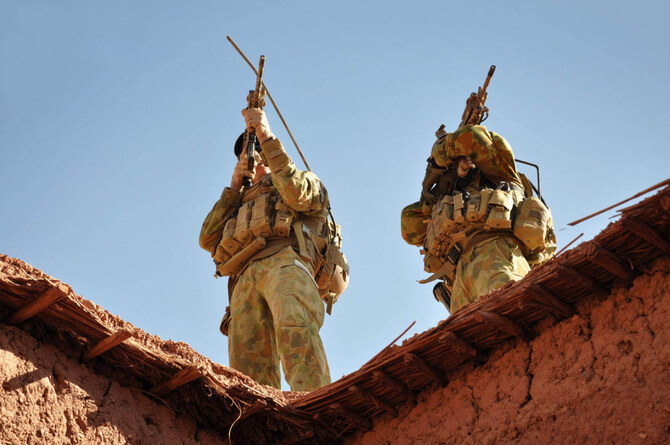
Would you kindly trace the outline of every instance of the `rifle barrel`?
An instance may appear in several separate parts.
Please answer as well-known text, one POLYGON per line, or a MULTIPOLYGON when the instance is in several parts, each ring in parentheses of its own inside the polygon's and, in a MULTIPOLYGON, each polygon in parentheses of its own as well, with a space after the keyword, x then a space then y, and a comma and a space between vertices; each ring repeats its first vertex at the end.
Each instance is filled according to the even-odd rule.
POLYGON ((495 65, 491 65, 484 84, 482 88, 482 94, 485 92, 491 79, 493 74, 494 74, 496 67, 495 65))

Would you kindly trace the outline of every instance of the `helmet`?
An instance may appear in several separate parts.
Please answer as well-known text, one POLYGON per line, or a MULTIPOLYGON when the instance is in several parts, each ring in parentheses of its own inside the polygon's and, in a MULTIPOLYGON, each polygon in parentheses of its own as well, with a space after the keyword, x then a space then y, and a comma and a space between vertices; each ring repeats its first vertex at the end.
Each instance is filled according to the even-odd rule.
POLYGON ((334 271, 333 275, 329 283, 328 291, 338 297, 342 294, 347 287, 349 282, 349 278, 348 267, 342 268, 339 264, 335 264, 334 271))

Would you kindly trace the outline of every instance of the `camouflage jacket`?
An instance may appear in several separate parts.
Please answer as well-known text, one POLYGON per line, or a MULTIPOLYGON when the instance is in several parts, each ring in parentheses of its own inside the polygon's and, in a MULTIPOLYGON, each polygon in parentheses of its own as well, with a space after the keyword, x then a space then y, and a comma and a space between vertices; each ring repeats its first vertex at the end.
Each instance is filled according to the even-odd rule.
POLYGON ((430 160, 440 167, 450 167, 459 156, 469 156, 484 176, 494 184, 498 184, 503 181, 516 185, 523 189, 523 184, 517 171, 513 152, 511 147, 504 138, 481 125, 462 127, 440 139, 432 146, 430 160))
MULTIPOLYGON (((438 139, 432 147, 429 163, 436 167, 444 168, 444 172, 437 180, 431 193, 439 200, 446 194, 457 188, 461 191, 467 191, 471 188, 479 189, 483 186, 494 188, 503 181, 523 191, 524 186, 516 167, 514 155, 511 147, 504 138, 480 125, 462 127, 438 139), (455 161, 461 156, 470 156, 477 169, 467 176, 473 178, 464 180, 463 188, 453 186, 459 182, 455 169, 455 161)), ((407 243, 423 247, 426 240, 427 219, 433 209, 420 200, 404 208, 401 215, 401 234, 407 243)), ((527 256, 528 261, 533 265, 540 263, 551 257, 556 249, 556 241, 552 221, 550 221, 546 249, 527 256)), ((468 233, 470 237, 479 234, 482 230, 473 230, 468 233)))
MULTIPOLYGON (((271 183, 278 192, 282 200, 294 212, 299 220, 303 216, 309 216, 327 218, 328 196, 325 187, 314 173, 300 170, 296 166, 285 153, 281 142, 277 139, 272 139, 264 142, 261 146, 263 153, 271 153, 266 157, 271 173, 271 183), (272 153, 281 153, 273 157, 272 153)), ((253 192, 253 188, 262 185, 257 183, 242 194, 227 187, 223 191, 219 199, 215 204, 205 219, 202 226, 199 239, 200 246, 213 256, 221 239, 223 229, 228 219, 234 216, 243 201, 244 194, 253 192)))

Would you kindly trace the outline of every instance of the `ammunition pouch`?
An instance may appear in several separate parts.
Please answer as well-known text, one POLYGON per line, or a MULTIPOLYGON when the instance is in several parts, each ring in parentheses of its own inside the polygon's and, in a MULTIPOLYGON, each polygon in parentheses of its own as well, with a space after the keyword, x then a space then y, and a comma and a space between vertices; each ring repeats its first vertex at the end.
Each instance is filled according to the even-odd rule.
POLYGON ((276 189, 266 185, 260 192, 252 187, 244 196, 236 214, 227 220, 222 231, 222 237, 213 255, 218 275, 235 277, 242 273, 250 262, 273 255, 288 246, 292 247, 300 257, 311 264, 315 272, 314 276, 321 297, 328 305, 328 314, 332 305, 349 284, 349 267, 344 254, 340 251, 341 243, 340 227, 325 216, 325 212, 312 216, 296 212, 283 202, 276 189))
POLYGON ((485 188, 467 193, 458 193, 452 196, 446 195, 432 207, 430 218, 426 220, 426 236, 423 249, 425 270, 434 275, 420 282, 427 282, 437 278, 452 282, 455 268, 462 252, 475 244, 496 236, 515 236, 525 255, 544 249, 551 218, 550 210, 538 199, 533 197, 524 199, 523 189, 515 185, 510 186, 496 189, 485 188))
POLYGON ((535 197, 531 197, 523 200, 517 208, 513 229, 513 235, 521 241, 530 253, 538 252, 544 249, 546 245, 548 229, 550 229, 551 213, 541 200, 535 197))

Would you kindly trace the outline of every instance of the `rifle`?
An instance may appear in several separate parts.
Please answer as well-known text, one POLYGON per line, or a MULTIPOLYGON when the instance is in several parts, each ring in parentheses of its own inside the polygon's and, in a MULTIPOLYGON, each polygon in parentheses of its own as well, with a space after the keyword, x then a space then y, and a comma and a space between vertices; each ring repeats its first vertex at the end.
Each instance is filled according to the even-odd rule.
POLYGON ((472 92, 468 99, 466 101, 466 105, 459 128, 468 125, 478 125, 487 119, 489 110, 485 105, 487 94, 486 90, 496 67, 495 65, 491 65, 483 86, 478 88, 477 93, 472 92))
MULTIPOLYGON (((248 108, 258 108, 263 109, 265 102, 265 89, 263 85, 262 78, 265 60, 265 56, 261 55, 260 57, 255 89, 249 91, 247 98, 248 108)), ((247 160, 247 168, 249 171, 253 171, 255 164, 254 152, 258 150, 259 145, 257 137, 254 130, 252 129, 247 132, 246 140, 247 160)), ((251 186, 251 179, 246 177, 243 180, 244 187, 247 188, 251 186)))

